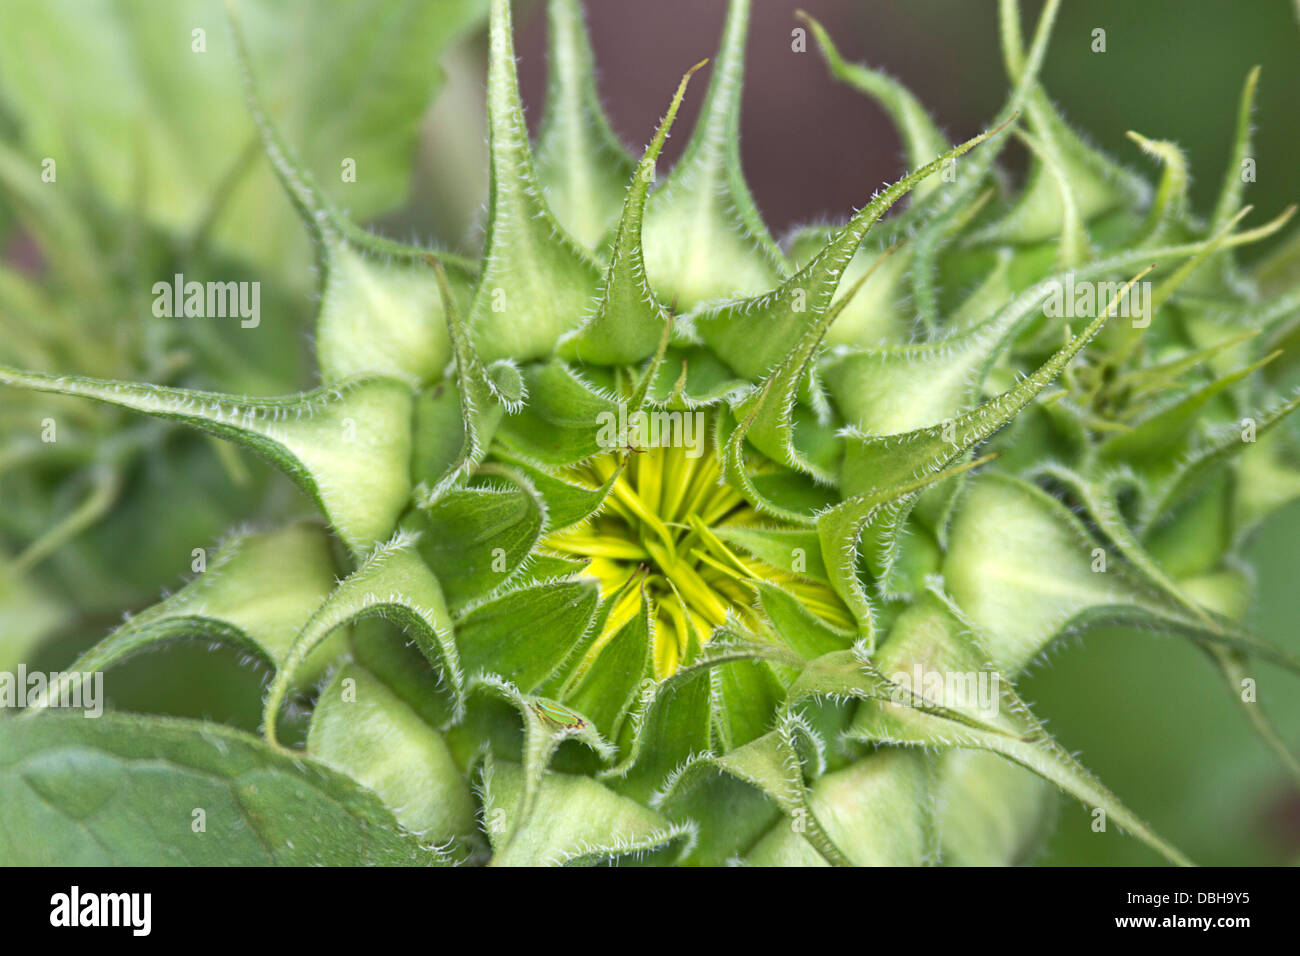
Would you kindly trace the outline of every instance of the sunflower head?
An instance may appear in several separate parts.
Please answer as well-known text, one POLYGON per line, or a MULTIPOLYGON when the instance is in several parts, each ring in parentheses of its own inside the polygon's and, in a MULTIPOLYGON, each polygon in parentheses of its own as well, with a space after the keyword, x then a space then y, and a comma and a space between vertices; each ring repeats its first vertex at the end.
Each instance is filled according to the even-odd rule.
POLYGON ((1263 370, 1300 304, 1294 289, 1266 297, 1232 250, 1275 232, 1286 219, 1244 229, 1241 186, 1230 178, 1212 219, 1188 211, 1184 159, 1171 145, 1138 139, 1163 169, 1155 185, 1094 152, 1059 117, 1038 80, 1058 2, 1048 1, 1026 45, 1014 2, 1001 4, 1010 98, 985 131, 954 146, 895 80, 843 61, 820 25, 805 17, 836 78, 876 98, 899 123, 914 170, 830 227, 810 227, 777 244, 759 215, 739 167, 738 126, 749 0, 732 0, 697 126, 679 163, 657 176, 659 153, 701 62, 685 73, 643 154, 630 156, 602 116, 577 0, 550 0, 552 68, 547 120, 530 144, 519 98, 508 0, 491 0, 489 84, 491 192, 482 254, 466 257, 384 241, 358 228, 316 188, 248 89, 266 151, 316 242, 324 277, 316 340, 321 386, 275 399, 2 370, 7 384, 95 400, 197 428, 261 454, 292 478, 324 521, 237 539, 203 576, 100 643, 74 670, 92 670, 155 642, 194 632, 240 643, 275 669, 264 700, 263 750, 286 774, 299 756, 349 777, 398 835, 441 862, 555 863, 637 858, 689 862, 820 863, 1017 862, 1033 850, 1054 784, 1177 862, 1185 859, 1057 745, 1015 691, 1015 677, 1060 634, 1116 620, 1188 635, 1232 682, 1253 659, 1295 662, 1240 626, 1248 582, 1236 557, 1249 528, 1300 489, 1291 440, 1275 426, 1298 405, 1263 370), (1029 151, 1032 173, 1013 190, 996 163, 1011 142, 1029 151), (289 703, 311 710, 304 756, 282 732, 289 703), (1270 476, 1268 487, 1232 480, 1235 469, 1270 476), (1194 556, 1178 544, 1201 534, 1194 556))

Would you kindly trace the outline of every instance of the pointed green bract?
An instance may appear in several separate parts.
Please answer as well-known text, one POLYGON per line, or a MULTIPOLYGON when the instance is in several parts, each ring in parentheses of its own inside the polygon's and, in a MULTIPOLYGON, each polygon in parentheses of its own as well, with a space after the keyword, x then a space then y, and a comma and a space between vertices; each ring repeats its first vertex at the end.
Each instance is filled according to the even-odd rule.
POLYGON ((465 680, 458 648, 452 637, 451 620, 437 579, 414 554, 414 535, 400 534, 371 553, 360 566, 333 591, 301 629, 265 696, 263 730, 269 742, 276 743, 279 714, 294 676, 321 643, 339 628, 366 618, 384 618, 408 633, 424 656, 446 682, 457 713, 463 708, 465 680))
MULTIPOLYGON (((63 676, 62 687, 68 690, 79 675, 101 671, 166 641, 200 638, 228 643, 258 657, 273 670, 284 665, 294 639, 332 589, 335 571, 324 530, 304 523, 267 535, 241 534, 223 543, 209 561, 204 554, 203 570, 180 591, 136 615, 77 659, 63 676)), ((340 650, 336 647, 322 646, 302 664, 298 677, 303 684, 315 680, 340 650)))
POLYGON ((594 81, 594 62, 579 0, 551 0, 547 3, 549 40, 547 104, 535 151, 537 176, 548 205, 562 227, 589 252, 598 252, 600 244, 617 219, 628 180, 637 165, 609 126, 594 81))
POLYGON ((458 607, 505 587, 526 565, 549 521, 545 503, 531 483, 518 473, 504 470, 492 473, 496 481, 453 491, 429 504, 407 522, 408 527, 420 533, 419 550, 422 558, 440 580, 451 606, 458 607))
MULTIPOLYGON (((916 866, 927 862, 933 829, 932 810, 927 798, 929 780, 924 757, 897 750, 882 750, 848 767, 822 776, 811 789, 809 804, 813 816, 823 821, 827 836, 854 866, 916 866)), ((776 825, 745 857, 747 864, 759 866, 814 866, 826 864, 812 842, 787 823, 776 825)))
MULTIPOLYGON (((236 50, 243 68, 246 100, 265 150, 286 194, 316 242, 317 259, 323 278, 316 330, 317 359, 323 378, 328 384, 367 374, 406 378, 417 386, 439 378, 448 360, 448 341, 442 314, 446 306, 434 281, 420 261, 428 252, 380 238, 361 230, 321 192, 311 173, 303 168, 260 102, 246 50, 243 32, 237 20, 232 25, 236 50)), ((467 299, 472 268, 469 263, 446 257, 454 266, 460 298, 467 299)))
POLYGON ((846 491, 862 488, 881 487, 944 467, 964 451, 983 441, 1004 425, 1065 368, 1071 360, 1100 330, 1116 303, 1112 304, 1036 371, 1002 394, 951 421, 898 435, 877 437, 850 434, 841 482, 846 491))
POLYGON ((386 379, 359 380, 283 398, 268 399, 233 396, 150 385, 47 375, 0 368, 0 384, 85 398, 185 424, 250 448, 279 468, 319 505, 333 527, 355 551, 367 548, 390 534, 410 491, 409 477, 411 394, 406 384, 386 379))
POLYGON ((691 75, 701 67, 700 63, 684 76, 664 118, 633 175, 614 242, 597 311, 590 321, 561 341, 560 350, 565 357, 601 364, 627 365, 641 360, 652 354, 670 319, 647 282, 641 235, 645 202, 655 175, 655 165, 684 95, 691 75))
POLYGON ((1131 130, 1127 136, 1141 147, 1144 152, 1158 159, 1165 168, 1143 228, 1148 242, 1164 241, 1173 234, 1187 213, 1188 170, 1186 157, 1175 144, 1167 141, 1153 141, 1131 130))
POLYGON ((1005 476, 986 475, 971 483, 967 497, 954 522, 942 570, 953 597, 983 633, 988 650, 1003 671, 1014 676, 1066 630, 1107 623, 1140 623, 1186 634, 1202 642, 1220 643, 1295 667, 1293 656, 1277 651, 1225 622, 1205 623, 1143 584, 1118 560, 1123 552, 1108 555, 1064 506, 1033 486, 1005 476))
POLYGON ((696 127, 682 158, 647 202, 643 235, 647 277, 664 301, 676 302, 679 310, 688 311, 701 302, 728 296, 755 294, 771 287, 786 271, 785 259, 760 216, 742 174, 739 153, 740 100, 751 0, 730 0, 721 46, 713 63, 710 85, 696 127))
MULTIPOLYGON (((517 835, 493 860, 494 865, 541 866, 594 864, 629 857, 685 842, 689 831, 586 777, 566 775, 552 772, 543 777, 531 819, 532 825, 517 835)), ((485 813, 491 818, 498 813, 507 821, 517 814, 522 795, 522 773, 516 765, 494 761, 484 768, 485 813)))
MULTIPOLYGON (((329 156, 299 161, 260 105, 279 100, 248 76, 247 96, 267 156, 316 243, 323 283, 315 343, 323 389, 269 400, 110 380, 225 381, 227 389, 268 395, 294 386, 229 385, 232 361, 203 327, 132 324, 100 345, 94 330, 125 301, 93 237, 120 234, 124 258, 149 241, 134 221, 80 222, 75 201, 31 185, 29 158, 0 144, 0 185, 51 266, 50 278, 0 268, 0 312, 14 316, 0 359, 32 368, 99 371, 97 380, 0 369, 0 379, 30 392, 0 410, 3 551, 20 556, 1 573, 0 661, 30 659, 32 636, 104 613, 77 588, 141 517, 156 517, 143 542, 168 554, 192 549, 167 489, 188 480, 199 498, 230 486, 239 518, 273 518, 285 504, 231 449, 166 483, 171 421, 253 448, 296 481, 327 520, 233 538, 188 585, 112 633, 73 666, 95 671, 168 639, 228 640, 273 670, 262 701, 264 744, 202 726, 110 718, 111 732, 61 719, 38 697, 0 738, 0 787, 20 826, 0 827, 0 862, 36 860, 13 835, 49 829, 64 860, 221 863, 187 834, 184 808, 210 804, 235 862, 489 864, 1016 864, 1034 859, 1060 789, 1179 864, 1187 860, 1093 777, 1028 709, 1012 682, 1060 636, 1110 623, 1175 633, 1202 648, 1284 770, 1298 768, 1284 735, 1241 691, 1260 661, 1300 674, 1300 658, 1242 627, 1253 597, 1244 546, 1261 521, 1300 495, 1300 453, 1284 422, 1300 403, 1285 352, 1298 341, 1292 248, 1259 270, 1236 265, 1232 250, 1277 233, 1294 209, 1252 228, 1232 168, 1208 224, 1187 203, 1188 162, 1172 144, 1132 137, 1164 167, 1132 175, 1087 146, 1060 118, 1039 80, 1059 2, 1048 0, 1025 50, 1016 0, 1002 0, 1002 47, 1013 90, 988 132, 951 149, 917 100, 892 79, 845 63, 821 25, 805 17, 835 77, 876 98, 900 126, 913 170, 839 225, 801 228, 784 251, 773 243, 742 178, 737 137, 749 0, 733 0, 700 119, 681 162, 656 185, 655 169, 693 69, 684 78, 638 164, 621 147, 602 114, 578 0, 550 0, 551 88, 535 155, 522 117, 508 2, 492 0, 488 84, 490 186, 485 254, 474 260, 395 243, 359 230, 312 175, 329 156), (995 167, 1012 136, 1030 151, 1027 184, 995 167), (118 431, 119 407, 164 419, 118 431), (139 760, 168 768, 141 783, 139 760)), ((1243 91, 1231 161, 1247 160, 1254 73, 1243 91)))
POLYGON ((577 326, 591 302, 599 280, 596 265, 556 223, 537 184, 519 95, 508 0, 492 0, 488 89, 490 132, 491 190, 483 267, 468 320, 474 345, 485 362, 507 357, 522 361, 540 358, 551 353, 562 334, 577 326))
MULTIPOLYGON (((325 381, 341 381, 367 372, 405 377, 419 385, 441 378, 451 354, 443 313, 443 300, 423 261, 415 255, 405 258, 392 252, 356 248, 337 238, 327 242, 328 263, 316 334, 318 359, 325 381)), ((457 299, 467 304, 471 277, 461 267, 455 270, 457 299)))
POLYGON ((645 604, 641 613, 633 615, 611 638, 601 650, 596 664, 585 659, 578 663, 570 680, 573 686, 565 691, 565 701, 590 716, 597 729, 609 739, 617 739, 624 719, 635 702, 637 693, 651 666, 651 640, 650 625, 645 604))
POLYGON ((1210 224, 1212 230, 1221 228, 1240 210, 1246 181, 1243 175, 1245 165, 1248 161, 1251 147, 1252 112, 1261 68, 1256 66, 1248 74, 1242 89, 1236 127, 1233 138, 1232 149, 1225 172, 1223 184, 1210 224))
POLYGON ((470 791, 441 736, 370 672, 352 662, 340 668, 314 707, 306 750, 317 760, 351 777, 378 795, 385 805, 392 807, 399 823, 427 843, 445 847, 451 840, 462 840, 475 832, 473 806, 470 791))
POLYGON ((864 433, 884 436, 901 434, 952 418, 968 405, 981 384, 981 379, 1004 342, 1009 328, 1019 318, 1015 310, 1008 308, 976 328, 933 343, 885 348, 833 350, 823 366, 823 374, 840 411, 849 424, 864 433))
POLYGON ((713 306, 694 319, 703 340, 735 370, 751 380, 764 376, 787 352, 790 344, 825 317, 842 274, 869 230, 888 209, 919 182, 996 133, 995 128, 970 139, 904 177, 872 199, 806 265, 770 293, 713 306))
POLYGON ((572 656, 588 631, 596 606, 596 596, 589 582, 580 580, 547 583, 508 592, 469 609, 456 621, 456 638, 466 670, 471 674, 492 673, 530 692, 539 687, 572 656))
POLYGON ((431 403, 422 404, 419 410, 430 415, 435 432, 427 438, 423 431, 415 436, 417 464, 428 462, 435 465, 430 474, 423 476, 422 488, 427 490, 426 503, 435 501, 449 490, 467 479, 486 456, 492 436, 506 413, 517 411, 526 394, 526 386, 513 362, 502 360, 486 368, 471 341, 471 335, 463 322, 444 267, 437 258, 429 257, 428 262, 437 280, 456 368, 457 397, 461 414, 459 437, 452 429, 436 427, 450 418, 446 405, 439 409, 431 403), (458 436, 459 450, 453 447, 458 436))
POLYGON ((990 750, 1023 765, 1089 805, 1103 808, 1117 823, 1134 833, 1174 863, 1187 865, 1186 857, 1148 829, 1050 737, 988 659, 975 634, 941 595, 929 593, 902 614, 880 656, 879 668, 896 680, 910 678, 911 694, 924 687, 928 699, 930 684, 943 687, 944 703, 957 716, 977 711, 982 722, 954 721, 949 715, 906 703, 865 700, 858 710, 848 735, 872 741, 945 748, 970 747, 990 750), (963 683, 952 682, 950 675, 961 676, 963 683), (943 680, 929 680, 930 674, 943 680))
POLYGON ((852 865, 826 833, 809 807, 809 795, 804 785, 803 770, 793 737, 795 724, 775 730, 720 757, 700 758, 687 764, 682 771, 672 776, 666 793, 657 799, 658 806, 669 807, 684 800, 682 791, 700 787, 700 778, 713 773, 725 774, 757 789, 770 798, 787 818, 786 824, 792 831, 804 833, 821 858, 833 865, 852 865))
MULTIPOLYGON (((922 224, 912 242, 915 261, 912 271, 912 288, 917 315, 923 328, 932 331, 939 326, 938 259, 955 239, 954 224, 962 223, 979 210, 987 193, 987 182, 998 154, 1007 139, 1004 132, 962 169, 957 169, 955 187, 935 194, 935 209, 927 221, 922 224)), ((1023 54, 1019 47, 1019 16, 1016 4, 1012 1, 1003 4, 1001 14, 1004 40, 1015 39, 1006 46, 1013 56, 1009 57, 1009 73, 1014 85, 1009 98, 999 115, 1003 129, 1029 104, 1044 59, 1050 34, 1059 6, 1058 0, 1048 0, 1043 7, 1028 54, 1023 54)))

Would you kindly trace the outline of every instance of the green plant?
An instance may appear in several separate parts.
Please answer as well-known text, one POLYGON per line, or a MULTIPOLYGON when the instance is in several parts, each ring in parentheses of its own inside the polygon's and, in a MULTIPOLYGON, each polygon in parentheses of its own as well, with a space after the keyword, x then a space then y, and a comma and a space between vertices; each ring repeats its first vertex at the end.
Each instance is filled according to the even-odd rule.
MULTIPOLYGON (((640 161, 624 153, 599 111, 578 0, 552 0, 550 109, 534 150, 521 117, 507 0, 492 0, 489 79, 491 192, 486 249, 478 261, 402 245, 362 232, 314 184, 248 90, 265 149, 314 238, 323 279, 316 338, 320 388, 272 399, 1 369, 0 381, 34 391, 81 397, 191 426, 259 453, 294 480, 326 519, 235 536, 188 586, 124 624, 72 666, 59 691, 157 642, 198 635, 236 644, 271 667, 261 739, 209 725, 117 714, 93 722, 40 711, 0 722, 0 774, 11 794, 0 830, 14 859, 543 864, 606 861, 809 864, 1012 863, 1033 856, 1058 787, 1178 863, 1186 860, 1058 746, 1015 693, 1014 678, 1061 633, 1121 621, 1184 635, 1206 651, 1238 697, 1252 659, 1298 663, 1241 626, 1251 582, 1237 555, 1252 526, 1300 491, 1293 439, 1276 425, 1300 403, 1279 386, 1300 289, 1261 291, 1232 250, 1275 233, 1289 216, 1245 230, 1239 162, 1247 156, 1252 74, 1221 199, 1206 222, 1186 208, 1186 160, 1173 144, 1133 137, 1164 169, 1155 187, 1096 153, 1061 121, 1037 80, 1058 4, 1048 2, 1026 47, 1013 0, 1002 3, 1003 45, 1013 93, 989 131, 952 148, 905 89, 880 74, 844 63, 818 23, 807 20, 835 76, 875 97, 899 123, 915 171, 874 197, 843 226, 809 228, 778 246, 759 217, 739 170, 737 125, 749 0, 733 0, 699 123, 681 161, 656 185, 655 162, 697 65, 690 70, 640 161), (1024 189, 1011 191, 994 163, 1014 136, 1033 156, 1024 189), (191 816, 201 807, 221 846, 193 838, 191 816), (157 842, 136 840, 134 823, 148 816, 157 842), (49 837, 37 848, 14 839, 26 827, 49 837)), ((1297 762, 1252 701, 1244 710, 1294 772, 1297 762)))
MULTIPOLYGON (((304 328, 311 315, 311 244, 261 150, 256 127, 243 105, 234 46, 224 38, 224 8, 220 0, 195 0, 186 4, 57 2, 7 5, 0 12, 0 233, 12 222, 30 242, 29 265, 0 260, 0 365, 255 394, 277 394, 299 387, 305 366, 304 328), (250 334, 236 323, 158 319, 153 310, 155 280, 176 275, 259 281, 265 293, 260 307, 275 318, 250 334)), ((77 401, 51 403, 48 396, 9 393, 0 409, 0 668, 7 671, 47 642, 104 630, 124 609, 151 602, 181 556, 260 512, 253 501, 286 500, 264 466, 241 459, 233 446, 176 426, 77 401)), ((486 17, 484 0, 445 0, 436 5, 384 0, 333 18, 311 17, 309 5, 247 0, 249 46, 277 119, 315 156, 347 154, 366 172, 359 182, 344 185, 352 214, 369 217, 397 201, 406 188, 418 122, 439 79, 438 52, 464 27, 486 17), (285 46, 313 50, 335 63, 329 76, 307 83, 308 60, 281 55, 285 46)))

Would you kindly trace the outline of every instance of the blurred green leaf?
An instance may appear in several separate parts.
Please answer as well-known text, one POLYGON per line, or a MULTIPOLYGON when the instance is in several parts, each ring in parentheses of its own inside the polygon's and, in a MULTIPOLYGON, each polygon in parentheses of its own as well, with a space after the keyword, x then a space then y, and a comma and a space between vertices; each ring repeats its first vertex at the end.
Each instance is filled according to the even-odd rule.
MULTIPOLYGON (((140 204, 151 222, 182 235, 204 228, 216 196, 234 186, 213 224, 213 238, 222 246, 269 268, 304 265, 308 243, 261 150, 243 96, 231 32, 221 0, 187 0, 177 3, 154 0, 21 0, 0 6, 0 106, 14 117, 37 178, 43 158, 54 158, 59 182, 92 183, 111 205, 127 208, 140 204)), ((360 219, 397 205, 406 195, 419 122, 441 80, 440 52, 484 13, 484 0, 393 0, 332 6, 328 16, 317 15, 310 0, 239 0, 233 5, 249 43, 256 82, 276 123, 332 198, 360 219), (344 182, 345 162, 355 161, 355 182, 344 182)))
POLYGON ((344 777, 302 759, 277 752, 247 734, 208 724, 107 713, 97 719, 51 713, 32 720, 0 720, 0 801, 6 809, 0 820, 0 865, 332 864, 339 865, 409 865, 435 863, 439 858, 405 833, 373 794, 344 777))

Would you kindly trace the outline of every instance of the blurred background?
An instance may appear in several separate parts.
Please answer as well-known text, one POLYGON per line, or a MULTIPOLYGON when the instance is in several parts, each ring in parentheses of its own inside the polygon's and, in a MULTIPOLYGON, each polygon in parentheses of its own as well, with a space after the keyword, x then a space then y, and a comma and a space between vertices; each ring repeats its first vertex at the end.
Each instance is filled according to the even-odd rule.
MULTIPOLYGON (((269 394, 310 384, 311 250, 252 142, 221 14, 216 1, 7 0, 0 15, 0 361, 9 362, 24 314, 51 315, 98 346, 95 357, 52 348, 20 363, 112 377, 144 378, 150 370, 109 361, 148 333, 121 316, 148 317, 148 284, 135 279, 183 263, 188 277, 247 275, 263 281, 267 332, 255 341, 213 329, 147 345, 156 363, 174 355, 176 382, 269 394), (206 24, 212 55, 200 88, 171 90, 174 37, 190 37, 194 24, 206 24), (95 162, 60 161, 68 205, 55 208, 19 174, 53 149, 95 162), (209 205, 243 163, 251 178, 222 201, 254 210, 250 220, 209 205), (257 234, 222 232, 226 222, 259 222, 257 234), (142 157, 162 155, 178 165, 151 169, 142 157)), ((366 191, 336 195, 357 217, 389 235, 472 251, 480 240, 487 179, 481 0, 429 0, 422 30, 387 23, 384 44, 371 44, 366 5, 350 5, 328 20, 307 0, 250 0, 239 4, 270 110, 305 156, 340 154, 323 146, 368 142, 366 191)), ((805 53, 791 50, 798 8, 825 23, 846 58, 886 69, 913 89, 954 141, 972 135, 997 111, 1006 93, 993 0, 755 0, 742 121, 742 159, 751 190, 776 235, 810 220, 838 221, 903 170, 899 139, 874 103, 831 80, 811 37, 805 53)), ((191 542, 213 540, 231 525, 296 507, 295 493, 257 464, 234 462, 204 439, 170 434, 138 459, 114 457, 109 508, 90 462, 44 467, 33 479, 14 477, 21 455, 0 442, 0 669, 21 658, 54 668, 188 571, 191 542), (47 554, 31 555, 32 541, 72 513, 82 516, 47 554)), ((1300 796, 1245 723, 1208 663, 1184 641, 1113 629, 1062 646, 1021 687, 1055 734, 1136 811, 1195 860, 1218 864, 1275 864, 1300 861, 1300 796)), ((1207 211, 1224 172, 1242 81, 1253 64, 1263 67, 1257 102, 1252 223, 1264 222, 1300 197, 1300 32, 1291 0, 1064 0, 1042 77, 1067 118, 1118 161, 1154 174, 1125 131, 1177 141, 1191 159, 1193 203, 1207 211), (1106 52, 1092 52, 1095 29, 1105 30, 1106 52)), ((648 140, 684 70, 716 49, 725 0, 595 0, 587 5, 604 100, 614 128, 637 151, 648 140)), ((259 676, 231 652, 178 646, 123 667, 112 683, 118 705, 208 717, 256 727, 259 676)), ((1294 505, 1265 527, 1252 547, 1261 597, 1250 622, 1259 634, 1298 651, 1300 508, 1294 505)), ((1123 834, 1093 834, 1086 810, 1063 800, 1059 824, 1042 861, 1051 864, 1155 864, 1156 856, 1123 834)), ((534 129, 544 102, 546 28, 542 3, 522 2, 516 11, 522 89, 534 129)), ((1294 678, 1260 667, 1260 697, 1293 747, 1300 746, 1300 695, 1294 678)), ((664 154, 675 160, 702 98, 693 90, 664 154)), ((0 421, 29 424, 34 412, 3 394, 0 421)), ((111 434, 122 420, 110 416, 83 425, 91 435, 111 434)), ((1267 255, 1277 242, 1246 250, 1245 258, 1267 255)), ((1026 24, 1041 4, 1025 2, 1026 24)))

